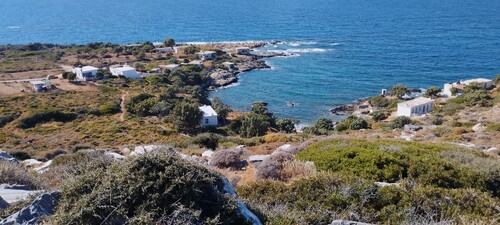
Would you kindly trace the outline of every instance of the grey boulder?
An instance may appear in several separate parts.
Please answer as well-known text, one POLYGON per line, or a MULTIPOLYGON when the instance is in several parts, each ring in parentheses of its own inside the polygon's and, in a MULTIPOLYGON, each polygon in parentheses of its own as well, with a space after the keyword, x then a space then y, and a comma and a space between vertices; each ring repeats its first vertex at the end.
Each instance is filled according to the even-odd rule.
POLYGON ((38 220, 46 216, 52 215, 54 213, 55 209, 58 204, 61 197, 61 191, 54 191, 52 192, 43 194, 39 196, 28 206, 1 221, 0 225, 29 225, 36 224, 38 220))

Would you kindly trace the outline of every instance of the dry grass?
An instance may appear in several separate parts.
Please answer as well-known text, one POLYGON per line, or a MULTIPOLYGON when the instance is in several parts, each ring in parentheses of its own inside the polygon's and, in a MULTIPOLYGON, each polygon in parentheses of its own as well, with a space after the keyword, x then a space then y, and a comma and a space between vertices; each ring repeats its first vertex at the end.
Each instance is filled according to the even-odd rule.
POLYGON ((287 180, 292 181, 297 179, 310 177, 315 176, 316 176, 318 172, 317 171, 315 166, 314 163, 310 162, 306 162, 297 160, 291 160, 283 162, 281 172, 281 176, 286 178, 287 180))

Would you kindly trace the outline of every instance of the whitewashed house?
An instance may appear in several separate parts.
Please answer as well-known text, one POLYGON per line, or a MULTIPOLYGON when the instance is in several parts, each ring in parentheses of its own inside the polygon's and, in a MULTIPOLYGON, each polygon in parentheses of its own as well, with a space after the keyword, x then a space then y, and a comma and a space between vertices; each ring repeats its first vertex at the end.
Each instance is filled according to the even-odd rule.
POLYGON ((45 83, 46 82, 40 81, 30 81, 30 82, 32 86, 35 91, 40 92, 45 88, 46 88, 45 83))
POLYGON ((464 88, 472 83, 478 83, 482 88, 486 90, 491 88, 493 83, 494 82, 490 79, 481 78, 478 78, 474 79, 465 80, 457 82, 452 82, 444 84, 443 93, 444 95, 449 96, 453 96, 452 90, 455 89, 456 93, 456 94, 460 94, 464 92, 464 88))
POLYGON ((168 71, 173 72, 179 69, 180 67, 180 65, 176 64, 171 64, 167 65, 160 65, 159 67, 165 72, 166 70, 170 70, 168 71))
POLYGON ((408 117, 422 115, 433 111, 433 106, 434 108, 435 101, 429 98, 421 97, 419 97, 412 100, 399 103, 398 104, 397 111, 397 115, 400 116, 406 116, 408 117))
POLYGON ((250 53, 250 48, 246 47, 238 47, 240 48, 236 48, 236 53, 242 55, 249 55, 250 53))
POLYGON ((218 115, 215 111, 211 106, 204 105, 198 108, 203 114, 202 120, 201 121, 201 125, 202 127, 213 126, 217 126, 218 124, 218 115))
POLYGON ((217 54, 215 51, 204 51, 199 53, 198 54, 200 59, 204 61, 207 60, 212 60, 216 58, 217 54))
POLYGON ((230 70, 232 70, 236 69, 236 67, 235 63, 229 62, 224 62, 223 65, 230 70))
POLYGON ((161 54, 168 53, 173 53, 174 51, 174 49, 170 47, 164 47, 160 48, 156 48, 152 51, 155 53, 161 54))
POLYGON ((202 62, 199 60, 194 60, 190 62, 186 65, 192 65, 202 68, 203 66, 202 62))
POLYGON ((182 54, 184 53, 184 49, 188 46, 177 46, 173 47, 175 53, 179 53, 177 54, 182 53, 182 54))
POLYGON ((118 65, 110 66, 109 69, 112 74, 116 76, 122 76, 128 78, 136 79, 140 79, 141 78, 135 69, 135 68, 132 67, 126 64, 124 65, 118 65))
POLYGON ((84 81, 95 80, 98 68, 91 66, 86 66, 82 67, 79 67, 73 68, 73 73, 75 73, 78 80, 84 81))
POLYGON ((471 84, 472 83, 478 83, 482 88, 486 90, 491 88, 493 83, 494 82, 490 79, 481 78, 477 78, 475 79, 471 79, 462 81, 462 84, 466 85, 466 86, 471 84))

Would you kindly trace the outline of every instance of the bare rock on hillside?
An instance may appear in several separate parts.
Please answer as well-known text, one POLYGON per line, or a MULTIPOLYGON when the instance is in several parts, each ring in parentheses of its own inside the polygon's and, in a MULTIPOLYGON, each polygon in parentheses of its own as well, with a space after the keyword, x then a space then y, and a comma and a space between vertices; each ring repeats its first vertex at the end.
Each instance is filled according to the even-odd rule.
POLYGON ((228 85, 234 83, 238 81, 238 79, 234 73, 224 70, 216 70, 210 74, 211 81, 210 82, 210 86, 219 87, 228 85))
POLYGON ((0 224, 5 225, 11 225, 18 224, 27 225, 36 224, 38 220, 42 218, 54 214, 55 209, 58 204, 61 197, 61 191, 54 191, 52 192, 43 194, 38 197, 28 206, 1 221, 0 224))

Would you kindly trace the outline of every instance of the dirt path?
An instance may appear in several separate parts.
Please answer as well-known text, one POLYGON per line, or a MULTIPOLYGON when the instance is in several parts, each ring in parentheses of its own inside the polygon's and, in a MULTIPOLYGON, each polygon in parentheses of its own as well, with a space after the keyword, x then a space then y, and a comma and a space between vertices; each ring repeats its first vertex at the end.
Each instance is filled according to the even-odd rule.
POLYGON ((127 92, 126 92, 122 94, 121 98, 121 102, 120 104, 122 113, 121 113, 120 117, 120 121, 124 122, 125 118, 127 112, 125 104, 126 97, 127 97, 129 93, 127 92))

